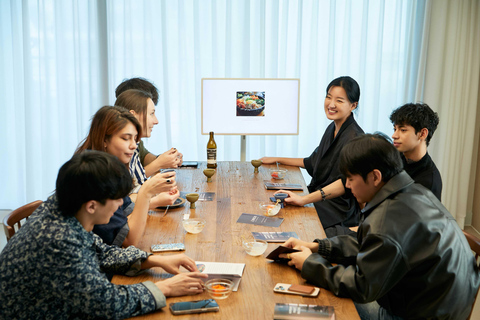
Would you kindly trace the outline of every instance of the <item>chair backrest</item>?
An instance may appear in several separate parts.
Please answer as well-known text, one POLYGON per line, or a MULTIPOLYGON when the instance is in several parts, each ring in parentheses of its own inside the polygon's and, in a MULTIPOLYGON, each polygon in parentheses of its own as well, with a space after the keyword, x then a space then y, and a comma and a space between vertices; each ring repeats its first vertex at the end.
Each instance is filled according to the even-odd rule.
POLYGON ((25 205, 12 211, 4 218, 3 223, 7 240, 8 242, 15 233, 15 224, 19 229, 21 226, 21 220, 26 219, 41 205, 43 201, 38 200, 33 202, 32 202, 25 205))
MULTIPOLYGON (((478 266, 480 267, 479 265, 478 258, 480 255, 480 239, 479 239, 471 234, 468 233, 464 231, 463 232, 468 242, 471 249, 475 254, 475 258, 478 266)), ((471 319, 471 318, 473 311, 473 307, 475 306, 475 301, 474 303, 472 307, 472 310, 467 320, 471 319)), ((476 302, 476 299, 478 295, 478 290, 477 293, 475 300, 476 302)))

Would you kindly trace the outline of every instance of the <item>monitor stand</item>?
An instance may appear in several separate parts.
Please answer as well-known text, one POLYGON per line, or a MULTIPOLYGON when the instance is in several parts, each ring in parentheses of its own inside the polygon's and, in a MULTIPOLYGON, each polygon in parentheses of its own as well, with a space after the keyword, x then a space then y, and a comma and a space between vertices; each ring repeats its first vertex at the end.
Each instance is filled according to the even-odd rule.
POLYGON ((241 155, 241 160, 239 160, 243 162, 246 161, 246 135, 241 135, 241 152, 240 157, 241 155))

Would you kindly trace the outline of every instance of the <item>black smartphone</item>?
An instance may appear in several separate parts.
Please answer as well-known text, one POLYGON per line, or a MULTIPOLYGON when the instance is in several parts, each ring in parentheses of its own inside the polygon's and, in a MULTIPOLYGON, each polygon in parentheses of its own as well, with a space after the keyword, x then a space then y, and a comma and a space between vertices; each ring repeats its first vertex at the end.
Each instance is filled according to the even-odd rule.
POLYGON ((187 301, 183 302, 171 303, 169 306, 171 311, 173 315, 188 314, 196 313, 215 312, 219 312, 219 307, 217 303, 214 299, 206 299, 208 300, 187 301))
POLYGON ((194 168, 198 167, 198 162, 194 161, 183 161, 182 165, 179 167, 196 167, 194 168))

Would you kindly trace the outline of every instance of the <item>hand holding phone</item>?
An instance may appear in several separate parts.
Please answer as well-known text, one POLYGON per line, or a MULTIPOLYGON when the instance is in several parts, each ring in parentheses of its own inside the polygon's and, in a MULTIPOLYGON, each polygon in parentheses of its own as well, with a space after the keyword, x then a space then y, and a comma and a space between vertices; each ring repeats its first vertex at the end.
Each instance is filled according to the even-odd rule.
POLYGON ((187 301, 183 302, 171 303, 169 307, 173 315, 188 314, 196 313, 215 312, 219 312, 219 307, 217 303, 214 299, 206 299, 208 300, 187 301))

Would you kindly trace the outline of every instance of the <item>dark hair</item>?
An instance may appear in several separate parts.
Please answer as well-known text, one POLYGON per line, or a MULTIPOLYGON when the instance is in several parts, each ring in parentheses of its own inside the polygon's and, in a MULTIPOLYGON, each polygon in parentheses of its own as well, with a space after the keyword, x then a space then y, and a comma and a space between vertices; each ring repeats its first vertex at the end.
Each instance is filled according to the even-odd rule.
MULTIPOLYGON (((118 96, 114 105, 123 107, 129 110, 132 110, 143 117, 143 128, 146 128, 147 124, 147 113, 148 99, 153 97, 147 92, 135 89, 130 89, 125 91, 118 96)), ((143 131, 139 131, 139 136, 140 136, 143 131)))
POLYGON ((426 139, 427 147, 439 123, 439 119, 438 114, 431 109, 427 104, 421 103, 408 103, 396 109, 391 113, 390 118, 391 122, 395 125, 411 125, 415 130, 416 134, 424 128, 428 129, 428 134, 426 139))
POLYGON ((60 168, 56 182, 56 192, 58 200, 58 204, 62 215, 67 216, 74 216, 80 209, 83 204, 94 199, 104 205, 107 199, 118 199, 126 197, 133 187, 133 183, 127 168, 117 157, 104 152, 88 150, 75 155, 60 168))
POLYGON ((138 132, 136 141, 140 141, 140 136, 142 129, 140 124, 133 114, 131 114, 126 108, 115 106, 104 106, 96 112, 92 119, 91 125, 88 136, 80 143, 75 153, 79 153, 85 150, 92 150, 105 151, 104 145, 106 140, 110 139, 115 134, 122 129, 129 123, 133 124, 138 132))
POLYGON ((147 92, 151 94, 151 98, 154 104, 157 105, 159 96, 158 94, 158 90, 153 83, 144 78, 136 77, 137 78, 124 79, 122 83, 117 86, 115 93, 116 99, 123 92, 131 89, 135 89, 147 92))
POLYGON ((326 92, 327 96, 331 87, 333 87, 337 86, 341 87, 345 90, 348 99, 352 104, 356 102, 357 104, 356 110, 358 108, 358 104, 360 96, 360 88, 357 82, 352 78, 348 76, 343 76, 335 79, 331 81, 327 87, 326 92))
POLYGON ((398 150, 393 145, 387 136, 380 132, 372 134, 366 134, 356 137, 345 145, 341 151, 339 165, 341 172, 346 176, 358 174, 366 181, 367 175, 376 168, 382 173, 382 181, 386 182, 403 170, 403 164, 398 150))

